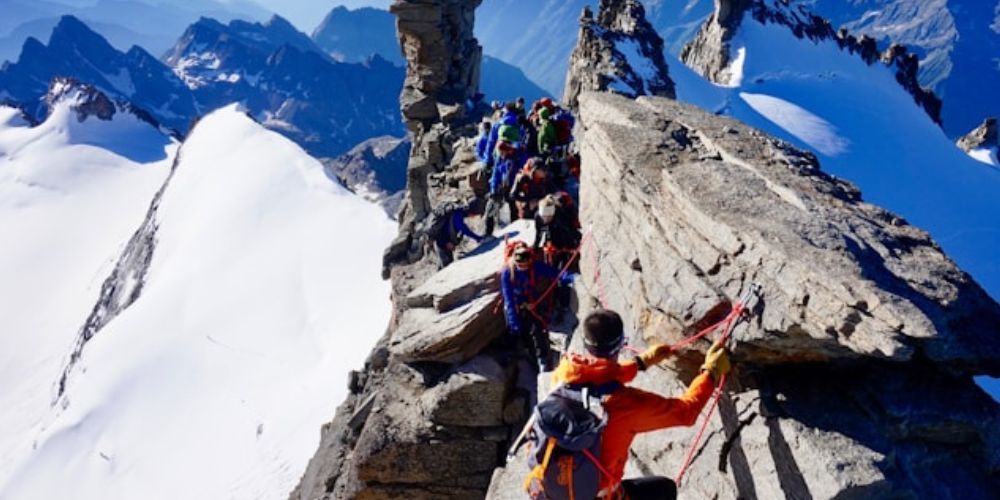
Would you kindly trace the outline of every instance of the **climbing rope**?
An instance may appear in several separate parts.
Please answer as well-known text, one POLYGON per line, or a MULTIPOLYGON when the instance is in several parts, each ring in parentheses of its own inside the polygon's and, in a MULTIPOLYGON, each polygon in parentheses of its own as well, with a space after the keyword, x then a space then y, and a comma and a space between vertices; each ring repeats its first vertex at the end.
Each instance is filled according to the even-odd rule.
MULTIPOLYGON (((694 334, 669 347, 672 354, 710 335, 721 328, 723 333, 718 341, 724 345, 728 343, 733 331, 740 321, 745 318, 745 314, 754 308, 761 292, 760 286, 752 285, 734 306, 726 317, 694 334)), ((688 447, 684 460, 677 474, 675 482, 679 488, 682 483, 683 479, 693 462, 698 447, 719 404, 727 378, 723 374, 714 389, 708 412, 688 447)), ((598 290, 598 299, 602 308, 606 308, 607 303, 600 271, 597 262, 597 246, 589 230, 583 241, 591 247, 590 262, 594 270, 593 280, 598 290)), ((635 354, 642 354, 642 351, 630 345, 624 347, 635 354)))

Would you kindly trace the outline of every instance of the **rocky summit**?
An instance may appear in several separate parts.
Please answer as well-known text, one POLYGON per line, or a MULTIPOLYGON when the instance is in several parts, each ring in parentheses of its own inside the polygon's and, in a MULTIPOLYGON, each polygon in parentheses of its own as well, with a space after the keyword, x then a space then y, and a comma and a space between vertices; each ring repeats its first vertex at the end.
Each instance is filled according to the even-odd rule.
POLYGON ((1000 134, 998 134, 998 125, 996 117, 989 117, 981 125, 959 140, 958 145, 963 151, 970 152, 979 149, 1000 147, 1000 134))
MULTIPOLYGON (((606 81, 591 81, 566 92, 577 110, 576 140, 582 165, 580 203, 585 239, 573 305, 579 317, 600 306, 621 312, 632 348, 679 342, 730 313, 738 296, 755 284, 764 288, 758 315, 735 331, 730 347, 735 367, 697 449, 689 448, 694 429, 678 427, 641 436, 634 442, 625 476, 675 476, 689 451, 694 459, 680 486, 681 498, 995 498, 1000 484, 1000 407, 974 382, 975 375, 1000 375, 1000 306, 924 232, 893 213, 866 202, 856 186, 825 173, 815 156, 748 126, 657 95, 645 85, 624 93, 606 81)), ((508 464, 504 456, 548 383, 525 357, 516 355, 498 309, 501 241, 459 247, 457 262, 439 271, 421 229, 432 208, 470 192, 481 195, 469 121, 480 49, 471 34, 476 1, 397 1, 394 6, 409 67, 401 108, 414 137, 399 239, 386 252, 385 275, 393 281, 394 318, 363 369, 349 376, 350 395, 322 432, 322 442, 291 499, 374 498, 522 498, 527 466, 523 452, 508 464)), ((617 46, 646 21, 636 2, 607 0, 597 14, 585 13, 570 81, 597 67, 619 76, 637 64, 650 64, 661 83, 669 76, 652 54, 623 58, 617 46)), ((695 375, 710 342, 701 340, 638 377, 637 387, 665 395, 680 394, 695 375)), ((521 221, 504 228, 505 239, 533 239, 533 224, 521 221)), ((567 351, 580 351, 573 324, 553 326, 552 341, 568 333, 567 351)), ((728 26, 738 11, 719 9, 713 22, 728 26)), ((689 54, 691 60, 711 61, 710 53, 689 54)))
POLYGON ((663 42, 651 24, 646 20, 644 6, 637 0, 602 0, 596 20, 589 6, 584 8, 580 21, 581 26, 578 42, 570 60, 570 66, 563 99, 571 108, 576 106, 576 97, 581 91, 594 90, 610 91, 631 97, 643 95, 655 95, 673 98, 675 94, 675 86, 669 75, 669 71, 664 56, 663 42))

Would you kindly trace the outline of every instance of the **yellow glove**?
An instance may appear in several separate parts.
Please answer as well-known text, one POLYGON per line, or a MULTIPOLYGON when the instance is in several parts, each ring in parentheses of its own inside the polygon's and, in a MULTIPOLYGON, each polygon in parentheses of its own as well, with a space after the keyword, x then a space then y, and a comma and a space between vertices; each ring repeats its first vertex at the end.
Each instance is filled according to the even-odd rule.
POLYGON ((664 344, 659 344, 649 348, 644 352, 638 356, 640 367, 644 369, 660 363, 667 359, 673 352, 671 346, 664 344))
POLYGON ((723 345, 717 342, 711 347, 706 355, 704 363, 700 370, 711 372, 714 380, 718 380, 730 371, 731 365, 727 351, 723 345))

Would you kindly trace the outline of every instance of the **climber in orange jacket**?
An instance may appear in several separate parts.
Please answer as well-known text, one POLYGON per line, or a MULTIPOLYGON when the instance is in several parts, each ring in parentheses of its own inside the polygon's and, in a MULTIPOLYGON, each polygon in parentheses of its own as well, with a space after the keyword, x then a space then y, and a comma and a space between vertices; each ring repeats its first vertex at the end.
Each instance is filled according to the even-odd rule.
POLYGON ((613 311, 597 310, 584 320, 584 343, 589 356, 571 355, 564 358, 552 376, 557 384, 575 384, 591 386, 622 385, 605 396, 603 404, 608 416, 601 440, 599 462, 611 477, 601 477, 602 498, 626 498, 632 500, 647 498, 668 498, 676 493, 676 487, 669 478, 650 478, 622 481, 630 447, 637 434, 672 427, 693 425, 713 394, 714 382, 730 370, 730 362, 725 347, 716 343, 708 352, 700 373, 680 398, 668 398, 632 387, 625 386, 637 376, 638 372, 661 362, 672 354, 670 346, 658 344, 631 360, 619 362, 618 355, 624 345, 624 333, 622 318, 613 311))

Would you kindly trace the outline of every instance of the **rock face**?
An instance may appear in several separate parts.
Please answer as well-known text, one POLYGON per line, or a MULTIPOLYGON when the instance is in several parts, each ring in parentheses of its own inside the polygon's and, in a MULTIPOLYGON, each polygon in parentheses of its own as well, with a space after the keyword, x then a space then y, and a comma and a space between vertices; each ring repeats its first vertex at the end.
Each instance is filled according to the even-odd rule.
POLYGON ((350 151, 338 157, 324 162, 330 174, 336 177, 353 191, 372 201, 380 203, 392 217, 397 213, 406 187, 406 167, 410 155, 411 143, 408 139, 384 136, 364 141, 350 151))
MULTIPOLYGON (((489 487, 491 476, 510 440, 519 430, 532 403, 535 380, 527 363, 511 357, 499 339, 505 330, 503 315, 497 313, 499 283, 495 274, 503 252, 500 240, 479 248, 437 274, 429 270, 429 261, 407 266, 394 274, 396 289, 416 288, 396 300, 398 316, 367 362, 364 371, 354 374, 349 383, 352 392, 332 423, 323 428, 321 445, 291 499, 402 498, 482 498, 489 487)), ((528 223, 511 226, 512 237, 530 242, 534 235, 528 223)))
POLYGON ((577 106, 577 96, 583 91, 609 91, 632 97, 643 95, 652 95, 675 98, 675 85, 669 76, 669 72, 664 56, 663 42, 651 24, 646 20, 644 6, 637 0, 601 0, 598 15, 595 20, 589 7, 585 7, 580 22, 580 32, 577 45, 571 57, 563 101, 573 108, 577 106))
POLYGON ((855 37, 845 29, 835 30, 828 21, 807 11, 805 7, 791 4, 784 0, 715 0, 715 11, 705 23, 697 37, 684 47, 680 56, 683 62, 711 81, 727 85, 731 80, 730 68, 733 58, 730 42, 748 14, 757 22, 767 25, 773 25, 778 29, 790 29, 797 38, 807 38, 815 42, 827 40, 835 41, 841 49, 857 55, 869 65, 879 62, 894 70, 898 82, 928 114, 936 123, 941 124, 942 101, 933 92, 922 87, 918 81, 919 59, 902 45, 893 44, 883 52, 879 52, 876 40, 866 35, 855 37))
POLYGON ((479 91, 480 69, 483 49, 473 35, 475 10, 482 0, 436 0, 432 1, 398 0, 389 9, 397 18, 397 30, 402 50, 407 61, 406 78, 400 98, 401 110, 406 125, 412 136, 413 146, 408 167, 407 194, 400 212, 400 235, 386 252, 383 276, 388 279, 393 264, 417 262, 423 255, 423 249, 417 240, 417 224, 426 218, 432 207, 428 183, 431 175, 442 171, 448 166, 455 154, 453 146, 458 138, 469 134, 469 128, 475 129, 468 119, 468 106, 479 91))
POLYGON ((958 141, 958 146, 964 151, 968 152, 979 149, 987 149, 1000 147, 1000 137, 998 137, 998 126, 996 117, 989 117, 981 125, 958 141))
MULTIPOLYGON (((742 498, 890 496, 990 498, 998 489, 1000 407, 974 384, 971 375, 1000 372, 1000 307, 944 255, 928 235, 878 207, 864 203, 855 187, 822 173, 813 157, 740 124, 666 99, 644 98, 634 101, 605 94, 583 94, 580 101, 582 160, 586 168, 581 195, 584 221, 592 225, 598 255, 583 257, 585 279, 598 274, 588 263, 598 262, 610 306, 622 312, 636 344, 678 340, 702 319, 719 314, 752 281, 765 286, 765 307, 757 322, 738 334, 734 352, 738 369, 681 494, 689 497, 742 498)), ((674 475, 693 431, 680 428, 638 439, 633 462, 644 474, 674 475)), ((680 375, 658 370, 649 371, 639 385, 662 393, 678 392, 694 371, 682 355, 674 365, 680 375)))
MULTIPOLYGON (((520 429, 534 400, 535 380, 530 363, 513 356, 501 337, 506 325, 497 310, 499 284, 496 274, 502 259, 502 242, 498 240, 476 248, 460 249, 468 255, 438 273, 435 257, 426 254, 420 225, 431 206, 471 191, 477 168, 469 139, 457 140, 475 131, 466 118, 466 100, 475 93, 481 50, 472 35, 473 13, 479 0, 465 1, 398 1, 391 8, 398 17, 400 37, 408 60, 408 79, 401 98, 403 113, 415 141, 410 158, 407 196, 400 214, 401 236, 387 254, 386 274, 393 279, 395 316, 386 335, 371 354, 363 371, 354 373, 348 381, 351 393, 332 422, 323 428, 320 446, 291 498, 295 500, 365 498, 482 499, 509 441, 520 429)), ((512 237, 529 240, 534 237, 529 224, 511 227, 512 237)))

